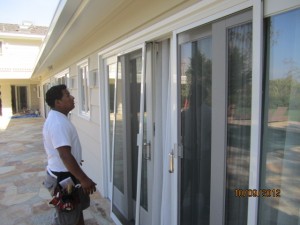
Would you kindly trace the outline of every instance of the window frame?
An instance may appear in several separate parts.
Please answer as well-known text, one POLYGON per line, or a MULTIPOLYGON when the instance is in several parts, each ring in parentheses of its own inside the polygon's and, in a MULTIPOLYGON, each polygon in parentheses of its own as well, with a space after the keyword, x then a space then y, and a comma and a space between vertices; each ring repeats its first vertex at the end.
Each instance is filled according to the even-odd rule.
POLYGON ((69 75, 70 77, 69 69, 65 69, 65 70, 55 75, 55 83, 58 84, 65 84, 68 88, 69 84, 69 75), (62 80, 63 76, 65 79, 65 83, 64 81, 63 83, 59 81, 62 80))

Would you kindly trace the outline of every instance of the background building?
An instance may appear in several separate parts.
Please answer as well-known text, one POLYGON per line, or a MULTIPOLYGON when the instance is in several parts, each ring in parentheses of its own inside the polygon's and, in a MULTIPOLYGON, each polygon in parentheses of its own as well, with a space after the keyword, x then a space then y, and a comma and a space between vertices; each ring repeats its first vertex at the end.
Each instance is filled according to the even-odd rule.
POLYGON ((40 49, 42 43, 48 29, 47 27, 35 26, 30 22, 23 22, 23 24, 8 24, 0 23, 0 85, 2 105, 2 116, 10 116, 17 113, 25 113, 29 111, 35 111, 39 109, 39 99, 38 87, 39 81, 31 78, 40 49))

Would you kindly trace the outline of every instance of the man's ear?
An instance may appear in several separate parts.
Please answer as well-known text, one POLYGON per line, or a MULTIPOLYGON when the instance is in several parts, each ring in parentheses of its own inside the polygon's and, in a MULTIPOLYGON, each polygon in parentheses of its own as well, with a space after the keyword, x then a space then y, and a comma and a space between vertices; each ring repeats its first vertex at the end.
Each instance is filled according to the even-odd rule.
POLYGON ((60 99, 56 99, 55 102, 54 106, 55 104, 55 108, 60 105, 61 101, 60 99))

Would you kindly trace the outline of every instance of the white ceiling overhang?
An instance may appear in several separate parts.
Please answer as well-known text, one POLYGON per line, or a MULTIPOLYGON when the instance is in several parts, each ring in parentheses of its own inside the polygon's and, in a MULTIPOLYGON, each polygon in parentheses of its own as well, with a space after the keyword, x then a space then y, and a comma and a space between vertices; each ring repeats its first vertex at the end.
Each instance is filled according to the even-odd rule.
POLYGON ((53 19, 46 37, 40 51, 32 77, 39 76, 53 66, 61 57, 84 41, 85 38, 93 32, 112 15, 114 11, 123 7, 131 2, 131 0, 61 0, 53 19))

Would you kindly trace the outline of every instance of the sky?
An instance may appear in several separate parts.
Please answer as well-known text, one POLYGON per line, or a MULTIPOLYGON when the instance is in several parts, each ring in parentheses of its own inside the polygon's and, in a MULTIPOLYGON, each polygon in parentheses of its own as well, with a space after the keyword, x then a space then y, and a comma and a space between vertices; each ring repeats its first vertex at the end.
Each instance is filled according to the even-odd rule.
POLYGON ((299 25, 300 19, 300 9, 289 12, 277 15, 272 17, 271 24, 272 36, 272 43, 270 47, 270 68, 269 68, 272 75, 272 79, 284 78, 287 76, 288 72, 293 71, 294 79, 298 79, 300 82, 300 47, 299 43, 300 33, 299 25))
POLYGON ((57 7, 59 0, 0 0, 0 23, 5 23, 22 24, 23 21, 28 21, 33 22, 34 25, 45 26, 49 26, 51 22, 57 7))

